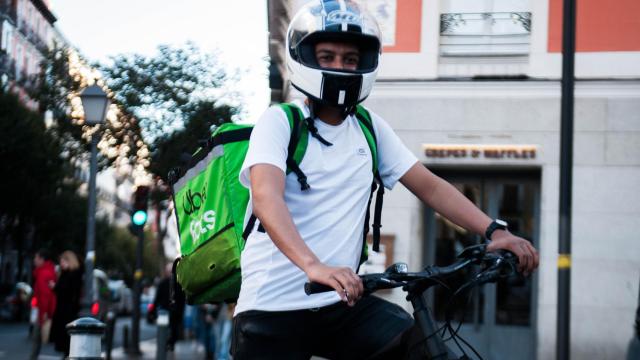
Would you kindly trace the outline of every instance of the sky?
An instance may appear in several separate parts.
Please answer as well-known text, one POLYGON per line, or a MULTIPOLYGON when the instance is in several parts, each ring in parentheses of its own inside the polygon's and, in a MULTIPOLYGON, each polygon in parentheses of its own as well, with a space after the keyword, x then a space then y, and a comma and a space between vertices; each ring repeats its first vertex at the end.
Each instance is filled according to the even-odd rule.
POLYGON ((221 59, 231 71, 236 68, 247 71, 237 86, 244 98, 243 106, 247 113, 247 121, 254 122, 269 104, 268 76, 266 59, 268 55, 267 0, 246 0, 236 1, 214 0, 184 0, 180 1, 158 0, 50 0, 51 10, 58 19, 56 25, 69 42, 91 61, 105 62, 112 56, 123 53, 136 53, 146 55, 153 55, 157 46, 161 44, 182 45, 191 40, 203 51, 210 52, 219 49, 221 59))

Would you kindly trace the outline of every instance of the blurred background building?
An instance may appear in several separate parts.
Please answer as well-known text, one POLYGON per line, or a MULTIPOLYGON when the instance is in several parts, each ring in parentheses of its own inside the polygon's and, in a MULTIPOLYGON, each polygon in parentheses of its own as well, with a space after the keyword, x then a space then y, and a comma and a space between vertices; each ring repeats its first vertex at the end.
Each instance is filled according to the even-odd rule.
POLYGON ((55 27, 56 17, 49 8, 48 1, 38 0, 0 0, 0 85, 4 88, 8 88, 17 93, 25 104, 33 110, 37 109, 37 105, 27 94, 28 87, 32 85, 33 77, 40 72, 40 62, 44 59, 46 51, 53 46, 54 42, 66 43, 55 27))
MULTIPOLYGON (((48 0, 0 0, 0 87, 4 90, 17 94, 21 102, 31 110, 39 111, 37 102, 28 95, 35 83, 36 77, 41 72, 41 64, 50 49, 68 47, 73 54, 77 64, 80 56, 56 26, 57 19, 48 0)), ((134 182, 130 176, 119 174, 113 167, 99 173, 97 181, 97 193, 98 199, 97 216, 105 219, 110 223, 125 227, 131 222, 129 216, 130 200, 134 182)), ((25 255, 37 250, 31 248, 30 238, 19 239, 8 236, 2 242, 0 249, 0 284, 11 284, 30 277, 31 271, 31 258, 25 255), (17 242, 22 242, 22 246, 17 246, 17 242)), ((89 165, 84 163, 74 176, 86 184, 89 177, 89 165)), ((44 118, 47 126, 51 126, 51 112, 45 111, 44 118)), ((79 190, 84 193, 88 191, 86 185, 79 190)), ((78 65, 88 67, 87 63, 78 65)))
MULTIPOLYGON (((407 146, 431 170, 451 182, 490 216, 507 220, 513 232, 531 240, 541 253, 541 269, 525 282, 484 286, 484 290, 473 292, 461 333, 488 359, 549 359, 555 357, 556 333, 560 120, 560 92, 562 37, 562 0, 503 0, 369 0, 365 4, 380 22, 384 47, 378 81, 365 105, 388 121, 407 146)), ((640 243, 637 232, 640 209, 640 78, 640 4, 635 0, 603 1, 585 0, 577 1, 577 33, 574 137, 571 329, 573 359, 623 359, 634 319, 640 273, 640 243)), ((446 221, 416 199, 400 185, 386 197, 383 218, 384 263, 405 260, 414 271, 428 264, 451 262, 457 250, 481 239, 446 221)), ((269 0, 270 86, 274 103, 302 96, 289 85, 284 55, 284 40, 290 18, 305 1, 269 0)), ((437 318, 441 319, 447 297, 437 291, 431 298, 437 318)), ((408 307, 400 292, 389 296, 408 307)))
MULTIPOLYGON (((40 71, 40 64, 44 58, 47 50, 53 47, 54 42, 65 43, 64 39, 55 27, 56 17, 50 10, 47 2, 40 0, 0 0, 0 86, 3 91, 10 91, 18 95, 21 102, 33 111, 37 110, 39 104, 28 95, 35 77, 40 71)), ((29 258, 22 261, 16 242, 29 239, 6 239, 0 251, 0 283, 16 283, 18 274, 31 274, 31 263, 29 258)))

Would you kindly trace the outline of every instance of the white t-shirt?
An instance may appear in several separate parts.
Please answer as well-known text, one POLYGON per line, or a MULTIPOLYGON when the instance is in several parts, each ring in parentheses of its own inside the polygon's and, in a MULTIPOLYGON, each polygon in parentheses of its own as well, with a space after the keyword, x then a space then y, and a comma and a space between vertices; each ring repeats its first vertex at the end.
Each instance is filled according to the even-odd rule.
MULTIPOLYGON (((314 123, 320 135, 334 145, 326 146, 310 135, 305 155, 299 166, 308 178, 309 190, 301 191, 297 177, 293 172, 286 176, 284 198, 294 223, 306 244, 323 263, 330 266, 347 266, 357 270, 362 248, 362 237, 365 215, 373 179, 371 154, 364 135, 355 116, 350 116, 339 125, 333 126, 316 119, 314 123)), ((246 241, 246 246, 241 256, 242 282, 236 313, 251 310, 276 311, 305 309, 325 306, 341 300, 335 291, 307 296, 303 287, 308 278, 305 273, 288 259, 274 244, 267 233, 258 232, 256 226, 246 241)), ((253 130, 247 155, 240 173, 240 182, 250 189, 250 167, 256 164, 271 164, 286 172, 286 162, 290 128, 285 112, 278 106, 274 106, 265 111, 253 130)), ((387 123, 375 114, 371 113, 377 140, 379 171, 385 186, 391 189, 402 175, 418 160, 403 144, 387 123)), ((301 102, 296 102, 307 117, 309 109, 301 102)), ((252 211, 251 201, 247 210, 246 223, 252 211)))

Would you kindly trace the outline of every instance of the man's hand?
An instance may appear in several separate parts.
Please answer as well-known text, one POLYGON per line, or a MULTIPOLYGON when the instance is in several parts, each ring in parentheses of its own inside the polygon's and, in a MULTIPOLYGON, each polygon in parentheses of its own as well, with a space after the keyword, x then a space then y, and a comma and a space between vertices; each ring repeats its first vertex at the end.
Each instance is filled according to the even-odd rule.
POLYGON ((327 285, 333 287, 340 296, 343 301, 347 302, 349 306, 353 306, 361 297, 363 293, 363 287, 362 280, 353 272, 351 268, 345 267, 331 267, 321 263, 317 263, 306 268, 306 273, 310 281, 327 285))
POLYGON ((508 250, 515 254, 518 258, 519 261, 518 270, 527 276, 539 266, 539 255, 536 249, 532 246, 530 242, 520 237, 516 236, 505 230, 497 230, 493 233, 491 242, 487 245, 487 251, 494 251, 500 249, 508 250))

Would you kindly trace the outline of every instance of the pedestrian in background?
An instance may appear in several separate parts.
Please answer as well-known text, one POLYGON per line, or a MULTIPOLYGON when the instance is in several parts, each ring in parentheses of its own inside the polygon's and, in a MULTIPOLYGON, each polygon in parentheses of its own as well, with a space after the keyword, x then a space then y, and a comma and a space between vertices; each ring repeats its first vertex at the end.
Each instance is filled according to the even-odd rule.
POLYGON ((231 357, 230 351, 231 335, 233 314, 235 309, 235 303, 231 303, 229 304, 222 304, 222 308, 218 316, 216 331, 217 344, 216 349, 217 354, 215 360, 229 360, 231 357))
POLYGON ((216 345, 216 331, 215 326, 217 318, 221 308, 221 304, 203 304, 197 306, 196 317, 196 335, 198 340, 203 346, 205 350, 205 360, 211 360, 215 359, 216 345))
POLYGON ((68 357, 69 351, 70 338, 66 330, 66 325, 78 318, 78 314, 80 309, 80 302, 83 272, 81 264, 78 259, 77 255, 71 250, 67 250, 62 253, 59 258, 59 264, 60 272, 54 290, 56 295, 57 303, 53 316, 51 328, 51 341, 55 344, 55 351, 62 352, 68 357))
POLYGON ((33 285, 34 296, 37 304, 38 314, 36 325, 34 329, 32 349, 30 359, 34 360, 38 357, 42 343, 48 341, 51 325, 51 321, 56 305, 56 296, 53 290, 56 280, 55 266, 50 257, 49 252, 45 249, 39 249, 34 256, 33 285))
POLYGON ((167 351, 174 351, 175 343, 181 338, 185 301, 184 294, 179 288, 173 295, 173 300, 171 297, 171 283, 172 269, 173 263, 168 263, 165 268, 165 272, 163 277, 158 284, 153 304, 154 304, 153 308, 156 313, 154 316, 157 316, 157 310, 163 309, 169 312, 169 320, 170 332, 169 337, 167 340, 167 351))
POLYGON ((181 287, 177 284, 177 280, 174 276, 177 262, 172 263, 172 269, 170 279, 170 321, 171 333, 173 344, 177 341, 184 338, 184 321, 183 321, 185 312, 186 300, 185 295, 181 287))

